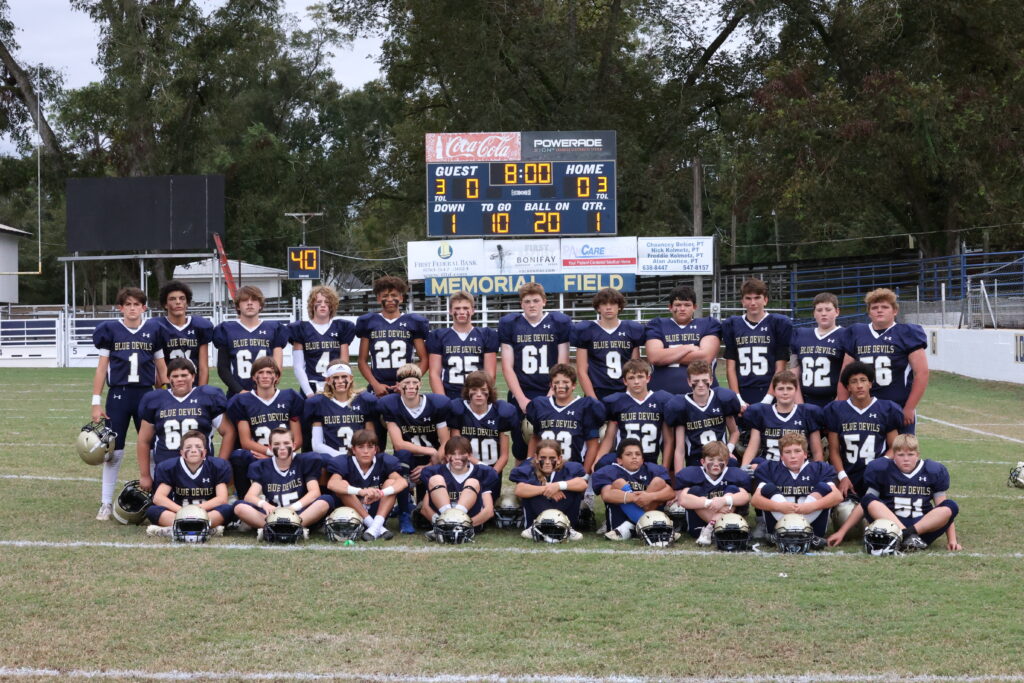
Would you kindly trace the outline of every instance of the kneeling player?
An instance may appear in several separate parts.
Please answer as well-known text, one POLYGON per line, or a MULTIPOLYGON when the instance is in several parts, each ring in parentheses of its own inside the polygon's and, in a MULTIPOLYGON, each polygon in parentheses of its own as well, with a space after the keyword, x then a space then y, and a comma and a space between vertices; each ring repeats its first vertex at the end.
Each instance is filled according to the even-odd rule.
POLYGON ((879 518, 893 521, 903 529, 902 550, 909 551, 925 549, 941 535, 947 534, 947 550, 955 551, 963 548, 958 542, 954 522, 959 510, 958 505, 946 496, 949 485, 949 474, 944 466, 934 461, 920 458, 918 438, 910 434, 900 434, 893 442, 893 457, 873 460, 867 467, 864 478, 868 490, 861 503, 869 522, 879 518))
POLYGON ((182 438, 180 458, 165 461, 156 467, 154 478, 156 488, 153 498, 153 503, 145 512, 151 524, 147 529, 148 536, 171 536, 175 515, 185 505, 198 505, 207 511, 215 535, 223 534, 223 525, 233 520, 232 506, 228 502, 228 484, 231 480, 231 468, 227 462, 219 458, 207 458, 207 436, 197 430, 189 430, 182 438))
POLYGON ((379 539, 390 540, 394 534, 385 528, 385 521, 395 504, 397 494, 407 488, 408 483, 402 474, 401 463, 392 455, 377 452, 378 440, 374 432, 368 428, 354 432, 351 439, 350 454, 332 458, 328 463, 327 468, 330 475, 327 486, 340 500, 341 504, 355 510, 362 519, 366 530, 361 537, 365 542, 379 539))
MULTIPOLYGON (((420 477, 427 482, 427 494, 420 509, 422 516, 432 521, 435 513, 440 514, 452 507, 468 514, 477 532, 482 531, 482 527, 494 514, 492 491, 497 473, 489 466, 471 463, 472 446, 466 437, 453 437, 444 444, 444 463, 424 467, 420 477)), ((433 531, 427 533, 428 540, 434 540, 433 531)))
POLYGON ((262 539, 266 516, 278 507, 285 506, 298 513, 306 537, 308 538, 308 528, 323 519, 335 506, 334 496, 321 495, 319 480, 322 464, 318 454, 295 454, 292 434, 288 428, 278 427, 270 433, 270 448, 275 457, 255 461, 249 466, 248 475, 250 486, 243 501, 237 501, 233 511, 241 521, 258 530, 257 538, 262 539))
POLYGON ((636 523, 646 511, 659 509, 675 495, 670 483, 670 476, 665 468, 655 463, 645 462, 641 440, 627 437, 618 443, 616 462, 596 470, 591 481, 595 492, 599 492, 606 505, 609 531, 604 535, 608 540, 621 541, 631 538, 636 523))
POLYGON ((752 499, 753 506, 761 512, 758 516, 759 525, 763 522, 767 533, 772 535, 777 520, 790 513, 803 515, 812 526, 814 535, 812 547, 819 549, 825 546, 824 538, 831 508, 841 502, 843 497, 834 482, 836 474, 831 464, 821 461, 807 461, 807 439, 800 433, 788 432, 779 439, 780 461, 768 460, 759 466, 755 472, 756 487, 752 499))
POLYGON ((679 491, 675 500, 687 510, 687 532, 695 538, 698 545, 708 546, 712 543, 715 522, 723 516, 749 504, 752 485, 750 474, 737 467, 728 467, 730 453, 725 443, 716 440, 703 445, 700 466, 686 466, 675 475, 674 487, 679 491))
POLYGON ((541 512, 553 508, 561 511, 568 517, 573 528, 569 530, 568 540, 576 541, 582 539, 582 534, 574 529, 578 524, 580 506, 587 483, 582 464, 563 460, 561 444, 553 439, 544 439, 538 443, 535 455, 511 472, 510 481, 515 484, 514 494, 522 500, 526 527, 522 533, 523 538, 533 539, 531 528, 534 521, 541 512))

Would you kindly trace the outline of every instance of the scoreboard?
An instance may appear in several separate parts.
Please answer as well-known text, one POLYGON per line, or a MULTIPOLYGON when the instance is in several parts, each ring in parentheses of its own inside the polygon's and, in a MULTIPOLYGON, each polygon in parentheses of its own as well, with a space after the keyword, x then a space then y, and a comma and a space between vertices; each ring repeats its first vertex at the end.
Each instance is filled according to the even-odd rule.
POLYGON ((615 235, 617 231, 615 131, 572 131, 568 132, 475 133, 440 133, 426 135, 427 165, 427 236, 440 238, 526 236, 615 235))

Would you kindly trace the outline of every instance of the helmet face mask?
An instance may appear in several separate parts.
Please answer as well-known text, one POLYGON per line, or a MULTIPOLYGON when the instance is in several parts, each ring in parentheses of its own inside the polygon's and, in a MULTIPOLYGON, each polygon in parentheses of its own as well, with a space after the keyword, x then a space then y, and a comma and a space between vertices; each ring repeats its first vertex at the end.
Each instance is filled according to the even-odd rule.
POLYGON ((126 484, 114 502, 112 513, 113 517, 124 525, 141 524, 145 518, 146 509, 152 504, 152 497, 151 493, 140 488, 140 480, 133 480, 126 483, 126 484))
POLYGON ((865 552, 874 556, 903 555, 900 550, 902 539, 902 531, 896 523, 886 519, 878 519, 869 524, 865 530, 863 542, 865 552))
POLYGON ((335 542, 356 541, 360 536, 363 529, 363 524, 356 511, 350 507, 344 506, 335 509, 328 517, 324 523, 324 533, 328 540, 335 542))
POLYGON ((286 507, 279 507, 267 515, 262 538, 269 543, 283 543, 294 544, 304 536, 300 517, 296 512, 286 507))
POLYGON ((433 525, 433 530, 436 538, 440 543, 449 544, 459 544, 473 542, 475 534, 471 519, 467 513, 455 508, 449 508, 437 518, 433 525))
POLYGON ((750 533, 749 524, 745 518, 735 513, 728 513, 720 517, 715 523, 713 531, 713 538, 717 549, 726 552, 741 552, 749 549, 750 533))
POLYGON ((636 532, 646 545, 656 547, 666 547, 674 542, 676 532, 672 521, 667 514, 659 510, 653 510, 644 513, 636 523, 636 532))
POLYGON ((1011 471, 1007 483, 1008 486, 1024 489, 1024 461, 1020 461, 1011 471))
POLYGON ((776 523, 774 537, 779 552, 786 554, 803 554, 809 552, 814 535, 812 527, 803 515, 792 513, 784 515, 776 523))
POLYGON ((176 513, 174 522, 172 526, 172 539, 177 542, 192 543, 205 543, 210 535, 211 528, 208 513, 198 505, 185 505, 176 513))
POLYGON ((504 493, 500 498, 495 508, 495 513, 496 527, 504 529, 513 529, 522 527, 523 519, 523 511, 519 499, 514 494, 508 493, 504 493))
POLYGON ((75 444, 76 451, 85 463, 92 465, 99 465, 106 461, 114 450, 116 435, 105 423, 101 422, 89 423, 82 427, 75 444))
POLYGON ((687 510, 682 506, 675 502, 666 507, 666 513, 673 522, 674 530, 677 532, 682 532, 687 520, 687 510))
POLYGON ((535 542, 560 543, 568 540, 571 528, 570 520, 564 513, 557 509, 551 508, 540 513, 531 527, 531 534, 535 542))

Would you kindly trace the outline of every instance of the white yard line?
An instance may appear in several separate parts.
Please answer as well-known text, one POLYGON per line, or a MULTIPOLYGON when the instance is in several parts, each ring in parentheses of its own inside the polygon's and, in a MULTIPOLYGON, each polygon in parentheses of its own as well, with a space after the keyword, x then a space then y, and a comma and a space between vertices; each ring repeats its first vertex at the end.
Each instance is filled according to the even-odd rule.
POLYGON ((930 421, 949 427, 989 437, 995 438, 1014 443, 1020 444, 1024 444, 1024 440, 1014 438, 988 432, 930 417, 917 413, 918 418, 930 421))

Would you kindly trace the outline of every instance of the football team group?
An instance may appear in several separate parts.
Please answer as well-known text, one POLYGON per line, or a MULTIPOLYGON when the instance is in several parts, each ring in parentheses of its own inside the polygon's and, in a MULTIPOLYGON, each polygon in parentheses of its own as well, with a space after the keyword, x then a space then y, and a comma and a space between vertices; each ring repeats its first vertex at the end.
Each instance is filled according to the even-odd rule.
POLYGON ((670 291, 667 315, 642 322, 620 319, 627 300, 615 289, 600 290, 593 298, 596 319, 576 322, 563 313, 549 310, 542 286, 531 282, 519 289, 520 311, 503 315, 496 330, 474 324, 475 298, 459 292, 449 298, 451 326, 431 328, 425 316, 403 311, 407 282, 383 276, 372 287, 380 308, 351 322, 336 317, 339 296, 329 286, 314 287, 307 302, 309 320, 286 324, 260 319, 265 300, 258 287, 241 287, 234 298, 238 317, 215 326, 189 311, 192 293, 185 283, 169 282, 158 295, 164 316, 146 318, 146 293, 126 287, 116 297, 121 319, 99 323, 93 337, 100 356, 93 383, 92 423, 83 428, 77 444, 84 461, 103 466, 100 519, 147 524, 147 534, 195 542, 232 528, 270 542, 296 542, 318 528, 333 542, 391 540, 394 530, 445 543, 468 542, 489 526, 520 529, 523 538, 550 542, 575 541, 589 530, 618 543, 635 537, 649 545, 668 546, 687 534, 697 545, 744 551, 764 543, 794 553, 838 545, 862 524, 865 550, 880 555, 920 550, 945 535, 947 549, 959 550, 947 468, 922 456, 915 433, 916 409, 928 385, 927 340, 921 326, 897 322, 898 304, 893 291, 877 288, 865 296, 868 323, 838 326, 839 301, 827 292, 814 298, 815 326, 794 328, 788 317, 767 311, 768 288, 754 278, 741 286, 743 314, 723 320, 695 316, 696 293, 683 285, 670 291), (135 422, 138 477, 115 495, 128 429, 135 422), (279 388, 284 350, 289 345, 299 391, 279 388), (216 369, 228 393, 208 384, 210 342, 217 348, 216 369), (714 372, 721 351, 729 387, 720 386, 714 372), (509 390, 505 401, 496 396, 498 364, 509 390), (605 513, 599 529, 593 500, 600 496, 605 513), (359 338, 354 369, 348 349, 359 338))

